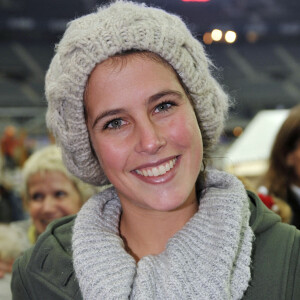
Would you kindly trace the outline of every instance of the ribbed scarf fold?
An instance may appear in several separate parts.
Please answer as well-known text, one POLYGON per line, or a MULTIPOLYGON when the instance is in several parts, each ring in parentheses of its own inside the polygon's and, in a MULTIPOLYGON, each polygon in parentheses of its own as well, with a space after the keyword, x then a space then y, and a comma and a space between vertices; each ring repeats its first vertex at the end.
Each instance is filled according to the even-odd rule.
POLYGON ((123 242, 119 235, 119 222, 121 207, 115 188, 110 188, 94 196, 82 207, 75 221, 72 240, 74 268, 84 300, 106 299, 206 299, 241 299, 248 286, 250 278, 250 268, 253 233, 249 225, 250 212, 247 195, 243 186, 235 177, 223 172, 213 170, 208 172, 206 191, 200 200, 199 211, 190 219, 188 223, 168 241, 165 251, 158 255, 144 257, 136 264, 135 260, 125 251, 123 242))

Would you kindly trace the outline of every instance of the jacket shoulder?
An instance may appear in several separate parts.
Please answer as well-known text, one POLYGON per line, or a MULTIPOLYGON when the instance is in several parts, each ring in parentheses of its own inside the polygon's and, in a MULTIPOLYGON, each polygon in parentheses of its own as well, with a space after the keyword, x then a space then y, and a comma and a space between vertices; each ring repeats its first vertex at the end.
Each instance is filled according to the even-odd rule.
POLYGON ((72 260, 72 253, 71 244, 72 232, 75 216, 69 216, 56 221, 50 224, 45 232, 39 237, 35 246, 24 253, 14 264, 13 269, 12 288, 14 300, 25 299, 40 299, 41 297, 46 300, 55 299, 59 300, 74 299, 82 299, 80 291, 73 267, 72 260))
POLYGON ((250 224, 255 235, 253 246, 252 259, 252 278, 244 299, 300 299, 300 231, 293 226, 281 222, 280 217, 267 208, 255 194, 249 193, 251 212, 250 224))

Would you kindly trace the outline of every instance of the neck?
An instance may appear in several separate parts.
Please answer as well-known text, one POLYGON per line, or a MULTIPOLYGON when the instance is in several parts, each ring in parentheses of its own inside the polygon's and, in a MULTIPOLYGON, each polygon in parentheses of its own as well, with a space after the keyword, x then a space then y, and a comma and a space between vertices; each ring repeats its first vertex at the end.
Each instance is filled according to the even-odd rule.
POLYGON ((167 243, 170 238, 185 225, 188 220, 198 211, 198 203, 195 196, 195 201, 188 203, 177 209, 172 211, 156 211, 148 210, 136 207, 123 207, 120 223, 120 233, 124 241, 128 253, 134 257, 136 261, 147 255, 155 255, 164 251, 167 243))

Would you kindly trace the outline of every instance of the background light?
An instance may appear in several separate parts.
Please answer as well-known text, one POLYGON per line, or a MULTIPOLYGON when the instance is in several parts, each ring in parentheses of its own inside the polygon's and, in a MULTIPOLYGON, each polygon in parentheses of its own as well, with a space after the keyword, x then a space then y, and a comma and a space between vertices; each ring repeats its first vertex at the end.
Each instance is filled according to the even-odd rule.
POLYGON ((248 42, 253 43, 257 42, 258 38, 259 40, 259 36, 256 32, 252 31, 249 31, 248 33, 247 31, 246 38, 248 42))
POLYGON ((212 44, 213 40, 211 36, 211 33, 210 32, 206 32, 205 34, 204 32, 203 38, 203 42, 208 45, 212 44))
POLYGON ((233 134, 235 137, 239 137, 243 132, 243 128, 239 126, 235 127, 233 130, 233 134))
POLYGON ((232 43, 236 41, 237 36, 235 32, 233 31, 227 31, 225 35, 225 41, 228 43, 232 43))
POLYGON ((212 40, 215 41, 220 41, 222 39, 222 35, 223 35, 222 31, 218 29, 214 29, 211 33, 212 40))

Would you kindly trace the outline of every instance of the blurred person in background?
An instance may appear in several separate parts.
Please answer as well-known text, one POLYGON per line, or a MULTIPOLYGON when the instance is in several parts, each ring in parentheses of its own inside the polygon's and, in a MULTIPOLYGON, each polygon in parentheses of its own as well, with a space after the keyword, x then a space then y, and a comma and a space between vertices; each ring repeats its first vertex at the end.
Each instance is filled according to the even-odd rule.
POLYGON ((257 191, 255 184, 251 183, 252 182, 245 177, 241 176, 237 176, 241 181, 244 185, 246 189, 255 193, 257 193, 260 198, 265 205, 271 210, 277 214, 281 217, 282 222, 289 224, 291 223, 292 217, 292 211, 290 205, 288 204, 283 200, 273 195, 272 196, 268 195, 261 190, 257 191))
POLYGON ((12 298, 10 287, 11 277, 11 267, 14 260, 21 255, 24 250, 24 244, 26 244, 26 236, 23 231, 18 228, 15 228, 7 224, 0 223, 0 300, 11 300, 12 298))
POLYGON ((28 138, 26 130, 22 128, 17 129, 17 128, 11 125, 5 128, 1 141, 1 152, 0 181, 0 222, 10 222, 26 219, 26 213, 24 210, 20 193, 21 171, 24 163, 34 148, 35 142, 33 139, 28 138))
POLYGON ((34 139, 29 138, 26 129, 22 128, 16 128, 15 126, 9 125, 5 129, 1 138, 1 152, 3 159, 3 164, 2 168, 10 170, 13 170, 17 168, 22 168, 24 163, 33 151, 35 147, 35 143, 34 139))
POLYGON ((262 180, 263 186, 258 189, 264 194, 277 197, 286 201, 291 207, 293 216, 290 224, 294 225, 300 230, 300 104, 291 109, 289 114, 276 135, 269 159, 269 166, 267 171, 262 180))
POLYGON ((300 299, 300 232, 294 227, 280 222, 279 216, 268 210, 255 194, 246 191, 242 183, 233 175, 205 167, 210 151, 219 139, 229 104, 227 95, 210 72, 212 65, 199 41, 194 37, 180 18, 163 10, 128 1, 114 1, 109 5, 100 7, 95 12, 76 19, 69 23, 48 70, 45 85, 48 104, 47 123, 62 149, 65 163, 73 174, 94 185, 112 183, 110 187, 90 198, 77 214, 52 223, 33 247, 15 262, 12 283, 14 300, 55 299, 245 299, 300 299))
POLYGON ((69 215, 76 214, 83 204, 90 196, 94 194, 97 189, 90 185, 84 183, 68 172, 63 162, 60 149, 55 145, 51 145, 37 151, 26 161, 22 172, 23 176, 23 185, 22 192, 25 208, 29 213, 31 221, 28 230, 28 236, 32 245, 37 238, 46 228, 49 223, 55 219, 69 215))
POLYGON ((24 163, 25 163, 29 156, 33 153, 36 146, 36 141, 33 139, 29 137, 27 132, 24 128, 20 128, 18 134, 18 144, 15 150, 15 156, 17 163, 20 168, 23 168, 24 163))
POLYGON ((1 149, 1 154, 2 152, 4 162, 3 163, 3 167, 6 169, 13 169, 17 166, 14 155, 16 147, 18 146, 18 140, 16 134, 16 129, 14 126, 10 125, 5 128, 2 136, 0 141, 1 149))
POLYGON ((77 213, 85 201, 99 189, 83 182, 68 172, 63 162, 60 149, 55 145, 51 145, 34 152, 25 163, 22 171, 23 177, 22 195, 25 207, 31 217, 27 220, 16 222, 0 226, 0 232, 2 231, 0 242, 0 257, 4 258, 0 262, 0 278, 4 276, 6 272, 11 272, 11 267, 14 260, 19 254, 34 244, 41 233, 45 231, 48 224, 54 220, 77 213), (19 238, 14 238, 14 243, 12 242, 13 238, 8 240, 4 243, 3 231, 8 231, 5 235, 15 236, 16 234, 19 238), (15 251, 11 251, 15 246, 15 251))
POLYGON ((1 181, 0 179, 0 222, 4 222, 5 223, 15 221, 22 220, 26 218, 26 213, 25 213, 22 205, 22 201, 20 195, 7 183, 2 179, 1 181))

